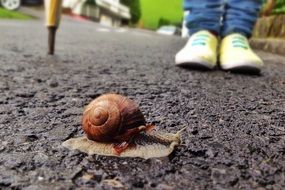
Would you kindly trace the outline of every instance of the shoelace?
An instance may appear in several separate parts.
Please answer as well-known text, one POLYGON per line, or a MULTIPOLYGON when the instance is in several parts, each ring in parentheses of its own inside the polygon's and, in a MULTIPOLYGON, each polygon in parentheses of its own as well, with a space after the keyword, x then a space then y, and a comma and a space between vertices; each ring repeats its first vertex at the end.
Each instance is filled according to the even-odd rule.
POLYGON ((205 34, 197 34, 193 40, 192 39, 191 46, 205 46, 210 37, 209 35, 205 34))
POLYGON ((232 46, 236 48, 238 48, 249 49, 249 45, 247 40, 243 37, 239 36, 234 36, 232 42, 232 46))

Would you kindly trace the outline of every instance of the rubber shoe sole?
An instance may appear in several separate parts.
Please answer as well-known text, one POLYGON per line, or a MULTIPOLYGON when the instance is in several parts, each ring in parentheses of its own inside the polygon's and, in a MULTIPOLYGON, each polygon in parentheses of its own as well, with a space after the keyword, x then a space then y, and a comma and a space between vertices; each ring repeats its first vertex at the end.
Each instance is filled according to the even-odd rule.
POLYGON ((196 62, 190 61, 192 62, 188 62, 176 63, 176 67, 177 66, 185 68, 193 69, 198 70, 210 70, 214 69, 215 65, 209 65, 208 63, 200 62, 196 62))
POLYGON ((236 63, 232 62, 234 63, 228 63, 225 65, 220 65, 220 66, 223 70, 235 72, 242 73, 246 73, 259 74, 261 71, 262 66, 263 68, 263 64, 251 63, 236 63))

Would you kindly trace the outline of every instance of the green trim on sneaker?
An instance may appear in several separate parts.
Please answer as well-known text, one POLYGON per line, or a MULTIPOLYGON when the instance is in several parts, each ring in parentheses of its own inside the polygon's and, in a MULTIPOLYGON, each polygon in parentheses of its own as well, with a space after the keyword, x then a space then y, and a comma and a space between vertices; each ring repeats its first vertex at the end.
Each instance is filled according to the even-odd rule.
POLYGON ((176 55, 175 59, 176 65, 181 66, 198 67, 210 69, 214 68, 216 66, 217 58, 217 45, 218 41, 216 36, 209 32, 205 30, 204 30, 193 34, 189 39, 187 43, 184 48, 181 49, 176 55))

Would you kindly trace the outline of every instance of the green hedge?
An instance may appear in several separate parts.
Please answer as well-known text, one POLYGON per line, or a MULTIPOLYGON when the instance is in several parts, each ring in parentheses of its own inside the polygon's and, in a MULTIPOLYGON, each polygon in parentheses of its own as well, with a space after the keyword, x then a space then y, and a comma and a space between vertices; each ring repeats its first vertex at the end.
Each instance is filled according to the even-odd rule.
POLYGON ((157 29, 159 26, 164 25, 179 25, 182 23, 183 17, 183 10, 182 6, 183 4, 183 0, 140 0, 141 6, 142 16, 140 22, 140 26, 145 28, 152 29, 157 29))
POLYGON ((285 0, 276 0, 276 3, 274 8, 272 14, 284 14, 285 12, 285 0))
POLYGON ((140 20, 141 16, 141 7, 140 0, 121 0, 121 3, 129 7, 130 9, 131 19, 131 23, 135 24, 140 20))

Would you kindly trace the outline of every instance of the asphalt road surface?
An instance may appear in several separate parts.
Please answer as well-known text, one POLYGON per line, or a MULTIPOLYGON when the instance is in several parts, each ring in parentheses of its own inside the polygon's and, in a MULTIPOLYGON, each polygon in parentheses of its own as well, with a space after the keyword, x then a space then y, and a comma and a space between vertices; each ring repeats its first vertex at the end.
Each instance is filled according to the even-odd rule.
POLYGON ((265 63, 265 67, 260 76, 254 75, 235 74, 218 70, 206 72, 183 69, 174 66, 174 55, 186 42, 178 37, 168 37, 145 31, 126 29, 113 29, 85 21, 81 22, 70 19, 64 19, 57 37, 56 56, 47 56, 47 31, 41 21, 0 21, 0 189, 24 189, 28 190, 63 189, 116 189, 156 189, 285 189, 285 58, 270 54, 259 52, 265 63), (99 156, 88 156, 78 151, 70 151, 60 145, 64 140, 83 135, 80 122, 83 109, 93 98, 107 92, 115 92, 128 96, 138 103, 148 122, 157 125, 157 129, 166 132, 175 132, 187 126, 182 138, 182 144, 169 157, 145 160, 137 158, 118 158, 99 156), (116 179, 112 183, 106 179, 116 179))

